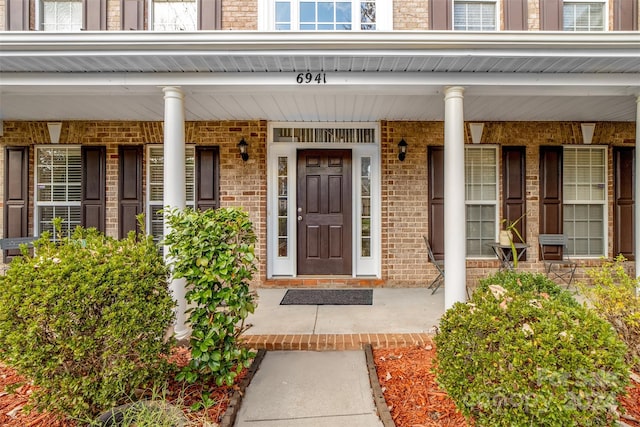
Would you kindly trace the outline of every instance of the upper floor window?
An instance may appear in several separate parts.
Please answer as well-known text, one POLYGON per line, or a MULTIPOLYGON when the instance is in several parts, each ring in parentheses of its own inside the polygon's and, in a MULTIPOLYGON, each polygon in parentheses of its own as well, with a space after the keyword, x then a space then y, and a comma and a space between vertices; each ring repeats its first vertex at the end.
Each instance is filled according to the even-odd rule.
POLYGON ((453 19, 454 21, 454 30, 471 31, 493 31, 497 30, 497 8, 496 1, 489 1, 469 0, 461 1, 455 0, 454 5, 453 19))
POLYGON ((83 4, 82 0, 44 0, 42 3, 42 29, 45 31, 78 31, 82 29, 83 13, 83 4))
POLYGON ((583 1, 569 0, 565 0, 563 4, 563 29, 566 31, 605 31, 605 19, 606 15, 605 10, 606 3, 600 0, 587 2, 583 1))
POLYGON ((193 31, 197 30, 197 5, 195 0, 153 0, 153 29, 157 31, 193 31))
POLYGON ((390 30, 392 19, 392 0, 362 1, 358 0, 336 1, 286 0, 259 0, 259 29, 263 30, 296 31, 357 31, 390 30))

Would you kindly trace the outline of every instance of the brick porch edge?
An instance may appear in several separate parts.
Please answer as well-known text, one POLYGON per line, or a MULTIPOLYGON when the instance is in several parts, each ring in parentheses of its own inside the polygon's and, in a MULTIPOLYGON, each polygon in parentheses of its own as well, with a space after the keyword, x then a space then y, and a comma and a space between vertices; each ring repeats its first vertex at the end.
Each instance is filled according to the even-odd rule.
POLYGON ((410 346, 424 346, 432 343, 432 335, 425 333, 414 333, 398 334, 384 333, 380 334, 372 333, 362 333, 360 334, 304 334, 296 335, 292 334, 286 335, 244 335, 239 338, 244 346, 258 350, 306 350, 315 351, 346 350, 362 350, 366 344, 370 344, 373 348, 390 348, 410 346))

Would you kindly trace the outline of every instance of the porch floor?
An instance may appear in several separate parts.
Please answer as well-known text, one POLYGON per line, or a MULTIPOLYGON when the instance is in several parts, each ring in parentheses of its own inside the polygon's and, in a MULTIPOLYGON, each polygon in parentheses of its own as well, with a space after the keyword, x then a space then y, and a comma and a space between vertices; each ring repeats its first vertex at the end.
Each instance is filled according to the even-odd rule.
POLYGON ((248 346, 258 349, 277 350, 350 350, 361 349, 364 344, 370 344, 374 347, 387 347, 428 344, 444 311, 444 289, 439 289, 433 296, 430 290, 423 288, 391 289, 386 288, 373 288, 373 305, 326 305, 322 306, 310 305, 279 305, 287 289, 258 289, 258 305, 255 313, 249 316, 245 324, 251 325, 242 338, 248 346))

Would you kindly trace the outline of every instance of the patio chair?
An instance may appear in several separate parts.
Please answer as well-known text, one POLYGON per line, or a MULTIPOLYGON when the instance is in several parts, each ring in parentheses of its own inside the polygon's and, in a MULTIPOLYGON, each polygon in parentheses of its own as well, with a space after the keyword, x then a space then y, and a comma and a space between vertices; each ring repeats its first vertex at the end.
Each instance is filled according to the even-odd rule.
POLYGON ((540 249, 541 258, 545 266, 545 270, 547 277, 555 281, 558 279, 566 283, 568 290, 573 280, 577 266, 576 262, 572 260, 565 254, 567 249, 567 237, 563 234, 540 234, 538 238, 540 249), (549 259, 549 254, 545 255, 546 248, 555 248, 560 251, 558 259, 549 259))
POLYGON ((428 258, 429 262, 433 264, 436 268, 438 272, 438 274, 428 287, 428 289, 432 289, 432 293, 433 295, 444 282, 444 260, 436 260, 435 258, 428 239, 426 235, 423 235, 424 240, 427 248, 428 258))

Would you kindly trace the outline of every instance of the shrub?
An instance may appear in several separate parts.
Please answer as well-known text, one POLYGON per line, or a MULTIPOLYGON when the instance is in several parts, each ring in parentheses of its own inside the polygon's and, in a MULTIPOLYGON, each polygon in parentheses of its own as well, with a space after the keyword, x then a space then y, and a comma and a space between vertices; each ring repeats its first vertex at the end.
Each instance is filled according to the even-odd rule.
POLYGON ((626 347, 616 336, 610 325, 572 300, 568 294, 542 275, 502 273, 484 280, 468 303, 457 303, 442 317, 440 333, 435 338, 438 350, 436 371, 439 384, 447 391, 463 414, 474 418, 478 426, 594 426, 609 425, 617 416, 616 407, 618 395, 624 392, 629 379, 629 371, 624 361, 626 347))
POLYGON ((255 270, 254 244, 256 239, 251 222, 245 212, 234 208, 200 211, 188 208, 183 210, 173 210, 165 213, 171 229, 164 242, 170 247, 170 254, 173 259, 173 274, 175 278, 185 277, 189 286, 185 299, 193 307, 188 310, 192 334, 190 340, 192 359, 178 376, 178 380, 193 382, 213 378, 218 385, 226 384, 232 385, 236 377, 255 355, 238 344, 238 336, 242 332, 244 319, 255 309, 254 295, 249 288, 249 283, 255 270))
POLYGON ((633 366, 634 370, 640 371, 640 298, 635 291, 640 285, 638 280, 627 273, 624 266, 625 258, 621 254, 612 261, 605 261, 600 268, 593 268, 586 271, 593 283, 592 286, 579 285, 581 292, 587 297, 596 313, 608 321, 614 328, 622 340, 627 344, 629 351, 627 358, 628 363, 633 366))
POLYGON ((77 228, 71 238, 60 238, 50 242, 48 232, 35 242, 35 257, 30 257, 24 249, 23 256, 14 258, 5 276, 0 278, 0 357, 40 387, 33 395, 35 407, 80 418, 91 417, 123 400, 130 400, 140 385, 164 376, 168 365, 164 357, 169 352, 170 344, 162 339, 172 322, 174 303, 167 288, 167 270, 152 238, 132 233, 121 241, 104 236, 96 230, 77 228))

